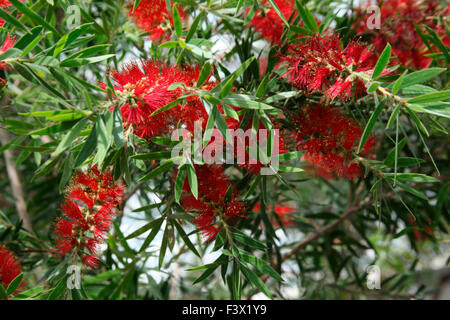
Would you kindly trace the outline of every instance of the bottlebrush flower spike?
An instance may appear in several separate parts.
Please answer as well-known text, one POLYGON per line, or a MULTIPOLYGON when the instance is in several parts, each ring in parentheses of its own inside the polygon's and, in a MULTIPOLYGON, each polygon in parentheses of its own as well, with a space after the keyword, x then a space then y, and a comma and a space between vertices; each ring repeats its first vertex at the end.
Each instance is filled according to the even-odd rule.
POLYGON ((370 16, 363 13, 363 9, 358 10, 358 18, 354 24, 357 31, 361 34, 367 34, 372 35, 371 42, 378 53, 382 52, 388 42, 392 45, 392 54, 397 57, 399 63, 409 68, 423 69, 428 67, 432 60, 424 55, 430 53, 416 29, 415 25, 419 27, 425 25, 436 31, 441 37, 445 45, 450 46, 450 39, 447 35, 443 26, 437 25, 435 17, 440 15, 448 17, 449 13, 448 7, 440 11, 439 6, 439 1, 435 0, 422 1, 418 0, 391 0, 389 1, 371 1, 368 5, 374 4, 380 7, 380 28, 375 28, 369 29, 367 23, 370 16))
MULTIPOLYGON (((112 71, 111 79, 117 83, 115 87, 116 95, 123 101, 121 111, 125 127, 132 127, 135 134, 146 139, 168 132, 180 123, 192 133, 194 129, 194 122, 200 120, 205 126, 208 116, 201 102, 197 96, 188 97, 184 106, 180 103, 167 111, 151 116, 152 113, 180 97, 183 93, 180 87, 169 91, 170 85, 174 83, 182 83, 188 87, 193 87, 197 80, 200 70, 198 66, 188 67, 168 66, 153 59, 140 64, 134 63, 129 64, 119 71, 112 71)), ((201 88, 210 89, 213 84, 207 81, 201 88)))
MULTIPOLYGON (((8 35, 7 35, 1 47, 0 48, 0 54, 6 52, 6 51, 14 46, 15 37, 11 37, 8 35)), ((2 62, 0 62, 0 69, 5 69, 9 66, 6 63, 2 62)))
MULTIPOLYGON (((5 40, 3 43, 3 44, 0 49, 0 54, 7 51, 9 49, 14 46, 14 42, 15 38, 8 35, 7 35, 5 40)), ((9 66, 8 64, 4 62, 0 62, 0 70, 5 70, 9 68, 9 66)), ((6 83, 6 81, 0 77, 0 88, 4 86, 6 83)), ((1 23, 0 25, 1 27, 1 23)))
POLYGON ((123 187, 119 184, 114 182, 111 172, 100 172, 96 166, 92 166, 87 172, 76 172, 70 184, 67 189, 65 200, 61 206, 61 211, 65 217, 58 218, 54 226, 54 232, 57 244, 54 252, 61 256, 71 253, 78 255, 82 258, 82 263, 87 266, 93 268, 97 267, 99 262, 97 255, 97 248, 104 240, 111 225, 111 221, 117 212, 117 208, 123 195, 123 187))
MULTIPOLYGON (((130 7, 128 15, 142 31, 149 33, 148 38, 151 40, 160 40, 170 35, 168 32, 173 24, 173 20, 167 9, 166 0, 141 0, 138 6, 133 11, 134 1, 130 1, 130 7)), ((178 9, 181 18, 183 19, 185 14, 182 10, 178 9)))
MULTIPOLYGON (((8 250, 5 246, 0 245, 0 283, 6 290, 9 285, 21 272, 21 268, 19 263, 17 259, 12 252, 8 250)), ((23 279, 21 283, 18 287, 18 289, 22 288, 25 284, 23 279)))
POLYGON ((199 166, 195 166, 198 183, 198 196, 197 200, 191 193, 187 179, 183 187, 183 191, 186 195, 181 198, 182 207, 187 211, 196 211, 197 215, 193 222, 203 234, 207 242, 213 240, 223 226, 223 221, 228 224, 232 224, 236 218, 244 217, 245 210, 245 206, 243 202, 237 199, 237 196, 233 193, 230 200, 225 200, 227 191, 231 184, 228 177, 224 174, 224 167, 220 165, 203 165, 199 166))
MULTIPOLYGON (((253 18, 250 22, 249 25, 253 27, 255 31, 260 33, 263 38, 267 40, 273 44, 279 44, 283 31, 284 23, 277 13, 268 1, 264 0, 260 5, 262 10, 257 10, 253 18)), ((274 1, 286 19, 290 17, 294 11, 295 7, 295 1, 289 0, 274 0, 274 1)))
MULTIPOLYGON (((275 205, 273 209, 273 212, 277 215, 280 220, 282 225, 285 226, 290 226, 294 224, 293 219, 293 215, 291 214, 297 210, 291 206, 293 205, 287 204, 283 204, 281 205, 275 205)), ((252 211, 255 213, 260 213, 261 211, 261 207, 260 202, 257 202, 253 207, 252 211)), ((273 225, 277 228, 279 227, 278 221, 273 216, 269 216, 269 219, 273 225)), ((266 212, 268 212, 272 211, 271 206, 267 204, 266 208, 266 212)))
MULTIPOLYGON (((362 128, 353 120, 342 114, 340 109, 317 104, 318 105, 308 106, 300 109, 298 113, 292 116, 292 120, 296 128, 296 132, 293 135, 295 141, 298 149, 306 151, 303 158, 317 171, 315 172, 325 178, 341 177, 352 179, 361 176, 362 172, 358 164, 352 161, 352 153, 356 148, 362 134, 362 128)), ((371 136, 364 146, 361 154, 364 156, 369 156, 376 140, 371 136)))
POLYGON ((306 39, 304 43, 292 44, 289 46, 287 54, 281 56, 281 63, 286 62, 288 70, 283 76, 298 89, 304 90, 306 94, 317 93, 323 93, 329 101, 337 98, 341 100, 347 100, 351 98, 357 99, 365 95, 366 90, 364 82, 351 74, 350 70, 354 72, 369 71, 375 67, 377 60, 376 55, 369 49, 359 42, 351 42, 345 49, 341 49, 339 36, 322 37, 315 35, 310 38, 306 39))

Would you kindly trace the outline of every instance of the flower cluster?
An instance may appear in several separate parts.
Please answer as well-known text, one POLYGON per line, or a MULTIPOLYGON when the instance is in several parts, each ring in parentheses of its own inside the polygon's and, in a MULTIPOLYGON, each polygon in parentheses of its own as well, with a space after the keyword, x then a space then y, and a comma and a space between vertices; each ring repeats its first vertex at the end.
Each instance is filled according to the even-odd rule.
POLYGON ((56 236, 57 245, 55 251, 58 255, 63 256, 71 252, 75 255, 81 256, 83 265, 94 268, 98 266, 97 250, 99 245, 104 240, 111 225, 111 221, 117 211, 117 207, 123 194, 123 188, 119 183, 114 183, 111 172, 100 172, 96 166, 92 166, 87 172, 77 172, 74 176, 67 190, 66 198, 64 202, 61 206, 61 210, 65 217, 60 217, 55 224, 54 232, 56 236))
MULTIPOLYGON (((8 35, 7 35, 3 44, 0 48, 0 54, 6 52, 6 51, 14 46, 14 42, 15 38, 8 35)), ((0 70, 5 70, 9 68, 8 64, 4 62, 0 62, 0 70)), ((2 87, 5 83, 6 81, 0 77, 0 87, 2 87)))
MULTIPOLYGON (((21 268, 19 263, 17 259, 12 252, 5 247, 0 244, 0 284, 6 289, 9 285, 21 272, 21 268)), ((23 281, 18 287, 19 289, 25 285, 23 281)))
MULTIPOLYGON (((143 32, 149 32, 148 38, 151 40, 161 40, 168 36, 172 25, 173 25, 173 20, 167 9, 166 0, 141 0, 138 5, 133 11, 134 1, 130 1, 130 8, 128 14, 143 32)), ((179 9, 178 10, 182 19, 184 16, 184 12, 179 9)))
POLYGON ((358 99, 366 94, 366 90, 364 82, 351 73, 356 72, 369 71, 374 68, 377 61, 377 57, 370 49, 358 42, 350 42, 345 49, 341 49, 339 36, 322 37, 315 35, 310 38, 306 39, 303 43, 291 44, 288 49, 287 54, 281 56, 281 63, 287 63, 287 71, 283 76, 297 88, 303 90, 306 94, 315 93, 320 93, 325 95, 329 101, 337 98, 341 100, 346 100, 352 98, 358 99))
MULTIPOLYGON (((367 27, 368 16, 364 14, 358 17, 355 23, 358 32, 372 35, 371 43, 380 54, 388 42, 392 45, 392 54, 396 56, 399 62, 406 67, 417 69, 422 69, 428 67, 432 60, 424 55, 430 53, 427 48, 415 27, 425 25, 438 32, 447 46, 450 46, 450 39, 447 35, 443 26, 437 25, 435 17, 439 15, 439 1, 435 0, 422 1, 418 0, 398 0, 384 1, 379 0, 372 2, 380 7, 380 18, 381 22, 380 29, 376 29, 369 30, 367 27)), ((443 16, 448 16, 450 13, 450 6, 442 11, 443 16)))
MULTIPOLYGON (((124 100, 121 111, 125 126, 133 128, 134 133, 142 138, 148 139, 177 128, 178 123, 191 132, 193 132, 195 121, 202 121, 206 125, 208 115, 197 95, 186 98, 184 106, 181 102, 174 107, 161 113, 151 116, 153 112, 176 100, 184 93, 181 88, 169 88, 173 83, 181 83, 188 87, 193 87, 199 75, 199 67, 187 67, 169 66, 154 60, 149 60, 140 64, 134 63, 129 64, 120 71, 112 71, 112 79, 117 83, 115 87, 116 95, 124 100)), ((207 81, 202 88, 210 89, 213 83, 207 81)))
POLYGON ((233 223, 237 217, 244 217, 245 207, 244 203, 238 199, 233 192, 230 199, 226 200, 226 195, 227 191, 231 186, 231 182, 224 172, 224 166, 218 165, 204 165, 200 166, 195 166, 198 183, 198 198, 196 199, 190 192, 188 181, 186 180, 182 191, 187 194, 181 198, 182 207, 187 211, 196 211, 197 215, 194 222, 205 237, 207 242, 213 240, 222 227, 224 223, 233 223))
MULTIPOLYGON (((362 172, 358 164, 352 161, 352 153, 359 142, 362 134, 362 129, 356 121, 344 115, 339 108, 335 108, 318 104, 317 105, 307 106, 300 109, 298 114, 292 115, 292 120, 296 131, 293 135, 298 149, 306 151, 304 155, 305 160, 317 171, 315 172, 325 178, 341 177, 352 179, 361 176, 362 172)), ((363 147, 362 156, 369 156, 372 149, 375 143, 375 139, 371 136, 363 147)))
MULTIPOLYGON (((256 31, 260 33, 262 37, 273 44, 279 44, 282 34, 284 26, 284 23, 277 13, 270 4, 268 0, 264 0, 260 5, 262 10, 257 10, 253 18, 250 22, 249 25, 253 27, 256 31)), ((291 16, 295 9, 295 1, 291 0, 274 0, 274 1, 282 13, 285 18, 287 19, 291 16)))

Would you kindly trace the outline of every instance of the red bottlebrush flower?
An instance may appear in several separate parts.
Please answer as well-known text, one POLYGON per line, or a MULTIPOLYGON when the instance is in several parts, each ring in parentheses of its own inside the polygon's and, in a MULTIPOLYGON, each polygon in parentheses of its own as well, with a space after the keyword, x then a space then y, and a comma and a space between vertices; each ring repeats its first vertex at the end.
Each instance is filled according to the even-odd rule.
POLYGON ((206 242, 213 240, 222 227, 223 219, 227 224, 231 224, 239 217, 244 217, 245 209, 244 203, 237 199, 236 195, 232 194, 230 200, 225 200, 227 191, 231 184, 224 172, 224 167, 220 165, 203 165, 199 166, 195 166, 198 183, 198 196, 197 200, 191 193, 187 179, 183 187, 183 191, 186 195, 181 197, 181 201, 183 208, 187 211, 196 211, 197 215, 193 222, 205 237, 206 242))
MULTIPOLYGON (((388 42, 392 45, 392 55, 397 57, 399 63, 409 68, 419 69, 423 69, 428 67, 432 60, 424 55, 430 53, 416 29, 415 25, 420 27, 425 25, 435 30, 441 37, 444 43, 450 46, 450 39, 446 34, 444 27, 436 24, 437 19, 435 19, 439 14, 439 1, 433 0, 424 1, 416 0, 399 0, 383 1, 371 1, 371 4, 376 4, 380 9, 380 29, 368 29, 367 22, 370 16, 362 14, 355 22, 355 26, 358 32, 372 35, 372 42, 377 52, 381 53, 388 42)), ((449 16, 448 8, 442 10, 442 16, 449 16)), ((364 11, 360 9, 359 12, 364 11)))
POLYGON ((119 184, 113 182, 113 178, 111 172, 100 172, 96 166, 92 166, 88 172, 76 172, 67 190, 66 198, 64 202, 61 206, 61 211, 65 216, 65 218, 58 218, 54 226, 54 232, 57 244, 55 250, 61 257, 71 252, 76 252, 82 259, 82 263, 88 267, 96 268, 99 262, 96 256, 96 249, 100 243, 104 240, 111 225, 111 221, 116 213, 116 209, 122 197, 123 191, 123 187, 119 184))
MULTIPOLYGON (((267 0, 265 0, 260 4, 261 10, 256 11, 255 15, 249 24, 251 26, 255 29, 255 31, 260 33, 262 37, 267 40, 273 44, 279 44, 281 36, 282 36, 283 30, 285 24, 267 0)), ((274 0, 274 1, 282 13, 287 20, 291 16, 295 9, 295 1, 291 0, 274 0)))
MULTIPOLYGON (((333 176, 344 177, 348 179, 352 179, 360 176, 362 172, 358 164, 352 162, 352 157, 351 153, 357 145, 360 139, 362 132, 362 128, 353 120, 342 114, 339 108, 335 108, 319 105, 308 106, 299 110, 299 113, 292 116, 292 120, 297 130, 293 135, 298 149, 306 151, 303 158, 317 171, 315 172, 325 178, 332 178, 333 176)), ((375 141, 374 137, 370 137, 364 146, 362 156, 369 156, 375 141)))
MULTIPOLYGON (((0 54, 6 52, 6 51, 14 46, 14 42, 15 38, 8 35, 7 35, 5 40, 0 48, 0 54)), ((0 62, 0 70, 4 70, 9 68, 9 66, 8 64, 4 62, 0 62)), ((7 82, 1 78, 0 77, 0 81, 4 82, 2 83, 7 82)))
MULTIPOLYGON (((21 268, 19 263, 17 259, 12 252, 5 247, 0 244, 0 283, 6 290, 9 285, 21 272, 21 268)), ((25 284, 23 280, 22 281, 18 288, 22 288, 25 284)))
MULTIPOLYGON (((130 8, 128 15, 141 30, 149 33, 148 38, 151 40, 160 40, 168 36, 168 32, 173 24, 173 20, 167 9, 166 0, 141 0, 138 6, 133 11, 134 1, 130 2, 130 8)), ((183 19, 185 14, 182 10, 178 9, 181 18, 183 19)))
MULTIPOLYGON (((9 49, 14 46, 14 42, 15 38, 8 35, 7 35, 5 40, 3 44, 0 49, 0 54, 7 51, 9 49)), ((9 66, 8 64, 4 62, 0 62, 0 70, 5 70, 9 68, 9 66)), ((6 80, 5 80, 0 77, 0 88, 4 87, 6 83, 6 80)), ((0 26, 2 26, 2 21, 4 21, 0 19, 0 26)), ((0 6, 1 8, 1 3, 0 6)))
MULTIPOLYGON (((184 106, 180 104, 161 113, 151 116, 153 112, 174 101, 183 94, 181 88, 169 90, 170 85, 174 83, 184 83, 188 88, 195 86, 200 70, 198 66, 181 68, 177 66, 168 66, 153 60, 141 62, 141 67, 135 63, 131 63, 120 71, 112 71, 112 79, 118 84, 115 88, 116 94, 123 102, 121 109, 124 124, 127 128, 131 126, 135 134, 146 139, 169 132, 171 129, 175 129, 179 123, 192 133, 195 121, 201 121, 205 127, 208 115, 197 96, 188 97, 184 106)), ((210 88, 213 84, 207 81, 202 88, 210 88)))
MULTIPOLYGON (((281 222, 283 226, 288 226, 293 225, 293 221, 292 212, 294 212, 297 210, 294 208, 292 208, 290 204, 284 204, 280 205, 275 205, 273 209, 273 212, 277 215, 281 222)), ((261 209, 261 206, 259 202, 256 202, 252 210, 255 213, 260 213, 261 209)), ((269 219, 273 225, 277 228, 279 227, 278 221, 271 216, 270 215, 269 219)), ((271 207, 272 206, 268 205, 266 207, 266 211, 272 211, 271 207)))
POLYGON ((347 100, 353 97, 357 99, 365 95, 365 85, 363 81, 355 77, 351 72, 355 72, 368 71, 374 68, 377 61, 376 55, 361 43, 357 42, 350 43, 345 49, 341 49, 339 37, 335 36, 324 38, 315 35, 310 38, 306 39, 304 43, 292 44, 289 46, 287 54, 281 57, 281 63, 287 63, 287 71, 283 76, 298 89, 304 90, 306 94, 317 93, 323 93, 329 101, 338 98, 341 100, 347 100))

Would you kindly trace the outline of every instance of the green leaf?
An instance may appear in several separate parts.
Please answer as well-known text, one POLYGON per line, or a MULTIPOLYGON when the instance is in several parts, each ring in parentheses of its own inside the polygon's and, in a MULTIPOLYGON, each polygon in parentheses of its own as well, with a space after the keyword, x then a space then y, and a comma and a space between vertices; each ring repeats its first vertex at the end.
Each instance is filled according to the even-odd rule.
POLYGON ((313 15, 312 14, 305 6, 302 6, 298 0, 296 0, 297 7, 299 11, 301 17, 304 22, 306 27, 310 30, 316 33, 318 33, 320 30, 313 15))
POLYGON ((133 7, 132 13, 133 11, 134 13, 134 11, 138 6, 141 1, 142 0, 135 0, 133 7))
POLYGON ((194 246, 185 232, 182 227, 178 223, 175 219, 171 219, 171 223, 175 226, 179 234, 187 246, 193 253, 199 257, 200 257, 200 255, 197 250, 195 246, 194 246))
POLYGON ((73 140, 78 137, 79 133, 84 129, 86 124, 88 120, 88 118, 84 118, 77 122, 77 123, 64 137, 58 145, 55 151, 55 154, 58 154, 65 150, 68 146, 69 147, 73 140))
POLYGON ((163 236, 160 249, 158 263, 158 268, 161 269, 165 255, 167 249, 169 238, 169 227, 168 229, 169 224, 166 224, 166 227, 163 236))
POLYGON ((407 75, 408 71, 409 70, 405 70, 403 74, 395 81, 393 85, 392 92, 395 96, 400 88, 400 87, 403 82, 405 76, 407 75))
POLYGON ((233 238, 237 241, 241 243, 257 249, 264 250, 266 250, 266 246, 261 242, 253 238, 238 230, 234 228, 232 228, 232 230, 233 238))
MULTIPOLYGON (((36 296, 47 288, 46 286, 39 286, 34 288, 21 292, 14 297, 13 300, 29 299, 36 296)), ((1 292, 1 288, 0 289, 1 292)), ((1 284, 0 286, 1 287, 1 284)))
POLYGON ((196 86, 197 88, 201 86, 206 80, 209 76, 210 76, 212 67, 210 63, 208 62, 206 62, 203 66, 201 70, 200 74, 198 78, 196 86))
POLYGON ((180 38, 182 34, 182 22, 176 4, 174 4, 172 8, 174 25, 177 38, 180 38))
POLYGON ((144 252, 144 251, 151 243, 159 231, 164 221, 164 217, 162 217, 150 222, 153 223, 148 229, 141 233, 143 233, 151 228, 152 230, 145 240, 140 249, 139 250, 140 253, 144 252))
POLYGON ((189 183, 192 194, 197 200, 198 197, 198 183, 196 174, 194 166, 192 164, 188 164, 187 168, 188 178, 189 183))
POLYGON ((229 90, 230 90, 233 83, 237 78, 245 72, 245 71, 255 59, 255 56, 252 56, 248 59, 239 67, 232 73, 225 78, 215 87, 209 92, 214 93, 220 93, 221 98, 222 97, 228 94, 229 90), (230 88, 226 90, 223 90, 226 85, 230 88), (228 82, 232 83, 231 84, 230 86, 228 82))
POLYGON ((426 195, 416 189, 409 186, 401 182, 397 181, 396 180, 396 185, 401 188, 415 196, 426 201, 428 201, 428 199, 426 195))
POLYGON ((3 283, 0 283, 0 299, 2 300, 6 300, 8 299, 8 295, 4 287, 3 288, 3 283))
MULTIPOLYGON (((7 289, 7 294, 8 296, 14 293, 17 289, 22 281, 23 276, 22 272, 21 274, 17 275, 10 283, 7 289)), ((1 283, 0 285, 1 287, 1 283)))
POLYGON ((163 204, 161 201, 160 203, 156 203, 154 204, 148 205, 132 210, 132 212, 140 212, 150 210, 154 208, 156 208, 162 206, 163 204))
POLYGON ((155 115, 168 110, 180 104, 181 101, 177 99, 158 109, 153 112, 150 116, 150 117, 155 116, 155 115))
POLYGON ((413 85, 425 82, 430 79, 434 78, 435 77, 447 69, 443 68, 429 68, 427 69, 421 70, 405 75, 402 82, 400 86, 400 88, 406 88, 413 85))
POLYGON ((105 158, 110 145, 112 139, 111 132, 108 132, 107 128, 102 116, 98 116, 96 122, 96 126, 97 140, 96 149, 97 151, 93 161, 94 164, 101 165, 103 162, 105 158))
POLYGON ((251 100, 251 96, 249 96, 241 94, 231 94, 226 97, 221 99, 222 103, 226 104, 247 109, 264 110, 272 110, 276 108, 264 103, 251 100))
POLYGON ((248 263, 252 264, 254 266, 260 271, 265 274, 267 274, 277 280, 282 282, 284 281, 280 274, 276 271, 265 261, 249 254, 241 250, 239 255, 241 260, 248 263))
POLYGON ((42 17, 32 10, 18 0, 10 0, 11 4, 13 5, 21 12, 26 16, 27 16, 45 28, 51 31, 57 35, 58 36, 60 36, 60 33, 44 19, 42 17))
POLYGON ((389 61, 389 59, 391 55, 391 46, 388 42, 387 44, 380 56, 376 64, 371 78, 374 79, 378 78, 378 77, 383 71, 387 65, 389 61))
POLYGON ((174 191, 175 195, 175 199, 178 204, 179 202, 181 197, 182 191, 183 186, 186 178, 187 172, 186 166, 182 165, 178 170, 177 177, 176 175, 175 189, 174 191))
MULTIPOLYGON (((397 173, 396 177, 398 180, 402 180, 413 183, 430 183, 439 182, 439 179, 423 174, 413 173, 397 173)), ((394 173, 385 173, 385 176, 390 179, 393 179, 394 175, 394 173)))
POLYGON ((27 27, 14 17, 9 14, 4 9, 0 7, 0 17, 8 23, 14 26, 19 29, 27 31, 28 33, 30 32, 27 27))
POLYGON ((416 103, 426 103, 439 101, 443 101, 449 99, 450 99, 450 90, 446 90, 448 91, 440 91, 438 92, 421 95, 413 98, 407 99, 406 101, 411 104, 416 103))
POLYGON ((201 20, 205 14, 205 12, 203 9, 199 14, 194 20, 190 28, 186 37, 186 42, 190 43, 189 42, 194 35, 196 31, 201 20))
POLYGON ((288 28, 290 26, 288 22, 281 11, 278 7, 274 0, 269 0, 269 2, 275 11, 288 28))
POLYGON ((97 144, 97 140, 96 125, 94 125, 89 136, 88 137, 76 159, 75 162, 74 166, 75 168, 79 166, 96 150, 97 144))
POLYGON ((273 297, 269 290, 262 280, 252 271, 246 267, 242 265, 241 268, 242 272, 248 280, 249 282, 255 286, 268 297, 273 300, 273 297))
POLYGON ((171 156, 171 152, 169 151, 159 151, 161 152, 156 152, 137 154, 133 155, 130 157, 131 159, 140 160, 158 160, 167 159, 171 156))
POLYGON ((67 282, 67 276, 64 276, 59 282, 53 289, 51 293, 48 298, 48 300, 58 300, 64 293, 66 291, 67 285, 66 280, 67 282))
POLYGON ((419 130, 427 136, 429 136, 429 134, 426 128, 419 118, 409 106, 407 106, 406 109, 409 114, 419 130))
POLYGON ((173 159, 169 159, 168 161, 162 164, 158 167, 154 169, 139 179, 138 182, 146 181, 151 179, 167 171, 173 167, 174 166, 173 159))
POLYGON ((380 115, 384 107, 386 101, 384 98, 378 105, 372 114, 367 124, 362 135, 358 148, 358 153, 360 153, 364 146, 372 131, 374 126, 380 115))
POLYGON ((213 263, 208 265, 210 266, 203 272, 201 276, 196 279, 193 283, 194 284, 196 284, 204 280, 210 276, 217 268, 221 263, 215 263, 219 261, 219 259, 222 260, 221 257, 223 256, 221 256, 213 263))

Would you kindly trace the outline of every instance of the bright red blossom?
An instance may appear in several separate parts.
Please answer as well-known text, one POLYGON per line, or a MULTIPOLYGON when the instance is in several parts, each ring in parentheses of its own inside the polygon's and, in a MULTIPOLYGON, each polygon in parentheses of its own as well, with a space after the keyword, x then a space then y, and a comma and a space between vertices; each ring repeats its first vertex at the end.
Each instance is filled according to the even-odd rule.
MULTIPOLYGON (((8 35, 7 35, 3 44, 0 48, 0 54, 6 51, 14 46, 14 42, 15 38, 8 35)), ((0 62, 0 70, 4 70, 9 68, 9 66, 8 64, 4 62, 0 62)), ((0 84, 4 84, 6 82, 4 79, 0 78, 0 84)))
MULTIPOLYGON (((19 263, 17 259, 12 252, 5 247, 0 244, 0 284, 6 289, 9 285, 21 272, 21 268, 19 263)), ((18 288, 21 288, 26 284, 22 281, 18 288)))
MULTIPOLYGON (((131 17, 135 23, 142 31, 150 33, 148 37, 151 40, 161 40, 171 34, 168 32, 173 24, 173 20, 170 14, 168 14, 166 2, 165 0, 141 0, 138 6, 133 11, 134 1, 130 2, 130 9, 128 13, 129 17, 131 17)), ((185 17, 182 10, 178 9, 181 18, 185 17)))
POLYGON ((87 172, 77 172, 74 176, 67 190, 66 198, 61 207, 61 211, 66 216, 63 218, 59 218, 55 224, 54 232, 56 236, 57 245, 54 251, 62 256, 74 251, 82 258, 82 263, 87 266, 94 268, 98 266, 97 249, 98 245, 104 240, 111 225, 111 221, 117 211, 117 207, 123 194, 123 187, 117 183, 114 183, 111 172, 100 172, 95 165, 87 172))
POLYGON ((298 89, 304 90, 306 94, 317 93, 321 93, 325 95, 328 101, 337 98, 341 100, 347 100, 352 98, 358 99, 366 94, 366 88, 364 82, 360 79, 352 75, 350 71, 355 72, 368 71, 374 68, 377 61, 377 57, 372 51, 362 44, 358 42, 350 42, 345 49, 341 49, 339 36, 332 36, 324 38, 315 35, 310 38, 306 39, 304 43, 292 44, 289 47, 286 55, 281 56, 281 62, 287 63, 287 71, 283 76, 298 89))
MULTIPOLYGON (((300 109, 298 113, 292 116, 292 120, 296 128, 296 132, 293 135, 298 149, 306 151, 304 158, 316 171, 316 173, 326 178, 332 178, 335 176, 351 179, 361 176, 362 172, 358 164, 352 161, 352 151, 354 151, 362 135, 362 129, 356 121, 344 115, 339 108, 334 108, 318 104, 300 109)), ((375 139, 371 136, 363 147, 362 156, 369 156, 372 148, 375 143, 375 139)))
MULTIPOLYGON (((294 224, 293 220, 294 218, 292 213, 296 211, 297 210, 291 206, 293 205, 287 204, 283 204, 281 205, 275 205, 273 209, 273 212, 277 215, 281 222, 283 226, 290 226, 294 224)), ((255 213, 260 213, 261 209, 261 207, 260 202, 257 202, 253 207, 252 211, 255 213)), ((269 218, 275 227, 279 227, 278 221, 271 216, 269 218)), ((271 207, 272 206, 268 205, 266 207, 266 211, 272 211, 271 207)))
MULTIPOLYGON (((117 96, 124 100, 121 111, 125 127, 132 127, 135 134, 146 139, 168 132, 176 128, 179 123, 192 133, 195 121, 201 121, 205 127, 208 116, 198 96, 187 97, 185 105, 180 103, 167 111, 151 116, 152 113, 180 97, 183 93, 182 88, 168 89, 172 83, 182 83, 189 87, 194 87, 200 72, 199 67, 188 67, 168 66, 155 60, 149 60, 140 64, 131 63, 120 71, 112 71, 112 78, 117 84, 115 88, 117 96)), ((202 88, 210 89, 213 83, 207 81, 202 88)))
POLYGON ((231 195, 231 199, 225 200, 227 191, 231 184, 228 177, 224 174, 224 167, 220 165, 203 165, 199 166, 195 166, 198 183, 198 198, 196 199, 191 193, 187 179, 183 187, 183 192, 187 194, 181 198, 182 207, 187 211, 196 211, 197 213, 194 223, 204 235, 207 241, 211 241, 215 237, 222 227, 222 218, 227 223, 233 223, 237 217, 244 217, 245 207, 244 203, 238 199, 234 193, 231 195))
MULTIPOLYGON (((262 37, 267 40, 273 44, 279 44, 283 31, 284 23, 277 13, 270 4, 268 0, 265 0, 260 3, 261 10, 256 11, 254 16, 249 25, 253 27, 255 31, 260 33, 262 37)), ((295 1, 291 0, 274 0, 274 1, 286 19, 290 17, 294 11, 295 7, 295 1)))
POLYGON ((370 2, 381 7, 380 14, 381 23, 380 28, 371 30, 367 28, 367 22, 369 15, 361 15, 355 22, 356 28, 358 32, 373 35, 371 42, 378 53, 382 52, 388 42, 392 45, 392 54, 396 56, 399 62, 406 67, 417 69, 425 69, 431 63, 432 59, 425 56, 429 51, 416 29, 415 25, 421 27, 424 25, 434 29, 439 34, 446 45, 450 47, 450 39, 446 34, 445 29, 442 25, 438 25, 436 17, 441 13, 444 17, 449 15, 449 7, 439 12, 439 1, 433 0, 422 1, 418 0, 396 0, 384 1, 379 0, 370 2))

